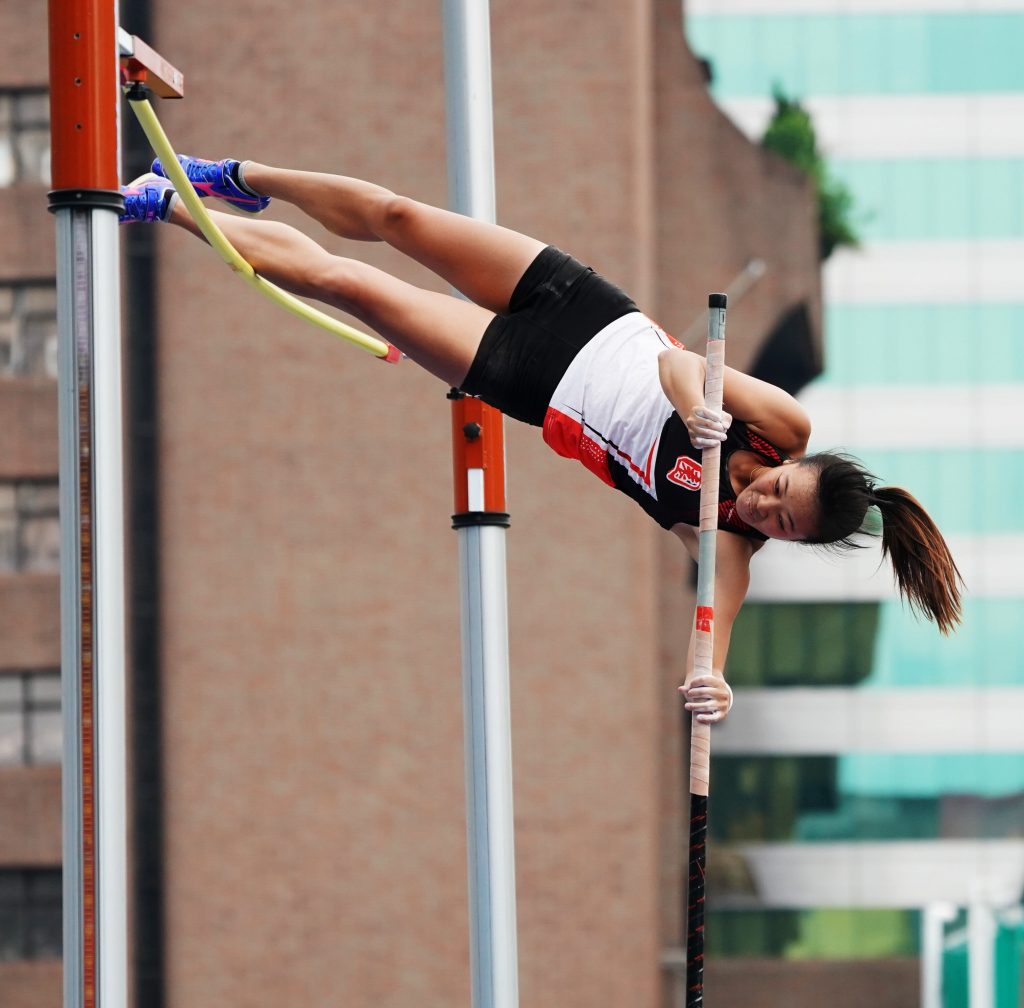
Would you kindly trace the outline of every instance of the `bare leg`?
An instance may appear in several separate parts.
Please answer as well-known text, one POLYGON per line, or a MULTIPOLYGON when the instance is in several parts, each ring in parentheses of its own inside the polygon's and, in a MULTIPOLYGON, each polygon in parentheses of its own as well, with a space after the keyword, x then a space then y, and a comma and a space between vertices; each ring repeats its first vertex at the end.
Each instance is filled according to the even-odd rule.
MULTIPOLYGON (((212 210, 211 215, 231 243, 259 274, 298 296, 312 298, 353 314, 441 380, 457 388, 462 382, 476 354, 482 335, 494 314, 477 305, 452 296, 418 288, 367 264, 333 255, 296 229, 278 222, 248 219, 212 210)), ((179 201, 172 210, 169 221, 202 236, 191 217, 179 201)))
POLYGON ((511 230, 421 203, 368 182, 342 176, 275 168, 251 161, 244 163, 245 182, 258 193, 291 202, 338 236, 365 241, 384 241, 430 269, 477 304, 497 313, 506 313, 511 294, 528 266, 545 246, 537 240, 511 230))

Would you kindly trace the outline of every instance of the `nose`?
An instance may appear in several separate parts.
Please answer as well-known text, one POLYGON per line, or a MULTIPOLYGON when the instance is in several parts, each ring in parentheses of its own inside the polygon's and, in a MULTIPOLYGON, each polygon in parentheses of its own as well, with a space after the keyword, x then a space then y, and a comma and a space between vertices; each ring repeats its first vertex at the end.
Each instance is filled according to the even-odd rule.
POLYGON ((760 521, 764 521, 772 517, 778 507, 778 501, 772 493, 759 493, 755 505, 755 511, 760 521))

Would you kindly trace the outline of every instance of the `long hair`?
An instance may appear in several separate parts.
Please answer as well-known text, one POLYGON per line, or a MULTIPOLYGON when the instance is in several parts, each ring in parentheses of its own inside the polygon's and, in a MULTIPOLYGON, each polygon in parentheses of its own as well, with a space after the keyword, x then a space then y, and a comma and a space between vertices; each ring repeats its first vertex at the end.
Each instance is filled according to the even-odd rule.
POLYGON ((840 454, 823 452, 801 458, 797 464, 813 467, 818 473, 819 526, 816 534, 804 541, 837 550, 860 548, 856 535, 866 533, 865 522, 870 506, 878 507, 882 521, 881 541, 883 557, 889 557, 900 594, 913 610, 936 622, 942 633, 949 634, 960 621, 962 577, 939 529, 920 503, 908 491, 895 487, 877 487, 875 478, 856 459, 840 454))

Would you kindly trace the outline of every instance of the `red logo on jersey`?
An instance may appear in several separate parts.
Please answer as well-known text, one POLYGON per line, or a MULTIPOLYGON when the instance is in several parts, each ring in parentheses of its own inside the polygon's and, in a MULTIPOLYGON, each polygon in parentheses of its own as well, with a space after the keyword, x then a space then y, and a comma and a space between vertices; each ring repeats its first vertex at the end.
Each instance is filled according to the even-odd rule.
POLYGON ((677 458, 674 468, 666 475, 668 480, 689 490, 698 490, 701 486, 702 471, 700 463, 687 456, 681 456, 677 458))

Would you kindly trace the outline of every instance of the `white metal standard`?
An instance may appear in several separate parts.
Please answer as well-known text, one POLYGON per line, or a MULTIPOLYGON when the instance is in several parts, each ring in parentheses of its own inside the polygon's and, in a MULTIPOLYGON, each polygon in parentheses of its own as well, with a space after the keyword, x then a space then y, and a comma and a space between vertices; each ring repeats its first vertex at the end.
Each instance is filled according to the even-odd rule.
MULTIPOLYGON (((505 527, 508 515, 489 515, 484 502, 484 471, 470 468, 465 472, 467 501, 474 521, 456 521, 460 546, 463 680, 465 733, 472 1004, 477 1008, 517 1008, 518 988, 506 585, 505 527)), ((492 222, 495 216, 489 13, 487 0, 444 0, 445 73, 450 204, 458 212, 492 222)))
POLYGON ((60 442, 61 582, 64 848, 65 1006, 119 1008, 127 1004, 127 955, 125 653, 121 371, 117 221, 117 210, 98 207, 57 209, 58 367, 60 442))

